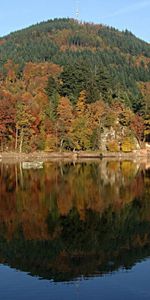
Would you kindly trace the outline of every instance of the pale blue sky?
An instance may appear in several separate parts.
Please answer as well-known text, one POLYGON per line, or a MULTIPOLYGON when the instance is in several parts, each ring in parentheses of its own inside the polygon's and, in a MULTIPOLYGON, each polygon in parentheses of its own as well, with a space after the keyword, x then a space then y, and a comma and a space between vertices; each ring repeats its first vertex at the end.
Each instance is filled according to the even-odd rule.
MULTIPOLYGON (((137 36, 149 42, 150 42, 150 0, 79 0, 80 14, 80 20, 98 23, 101 23, 115 27, 119 29, 126 29, 130 30, 137 36)), ((57 17, 75 17, 76 4, 77 0, 23 0, 25 1, 17 0, 1 0, 0 7, 0 37, 10 32, 23 28, 41 21, 57 17)))

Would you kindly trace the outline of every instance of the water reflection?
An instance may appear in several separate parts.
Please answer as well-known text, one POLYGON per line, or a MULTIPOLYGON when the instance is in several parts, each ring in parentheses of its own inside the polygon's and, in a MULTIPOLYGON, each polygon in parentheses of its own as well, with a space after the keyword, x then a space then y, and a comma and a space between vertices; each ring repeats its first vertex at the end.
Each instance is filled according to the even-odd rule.
POLYGON ((121 267, 126 269, 130 268, 138 261, 142 260, 150 255, 150 169, 146 170, 143 165, 128 161, 110 161, 104 160, 100 162, 73 163, 51 162, 45 163, 43 169, 32 169, 24 170, 21 164, 0 164, 0 263, 7 264, 13 267, 41 277, 58 281, 66 281, 73 280, 83 275, 84 277, 102 275, 117 270, 121 267))

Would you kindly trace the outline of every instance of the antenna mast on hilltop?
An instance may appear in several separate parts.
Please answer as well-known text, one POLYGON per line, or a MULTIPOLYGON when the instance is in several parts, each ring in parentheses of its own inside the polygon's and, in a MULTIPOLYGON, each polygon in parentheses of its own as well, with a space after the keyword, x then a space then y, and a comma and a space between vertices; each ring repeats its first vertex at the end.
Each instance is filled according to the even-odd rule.
POLYGON ((79 7, 79 0, 76 0, 76 19, 79 21, 80 12, 79 7))

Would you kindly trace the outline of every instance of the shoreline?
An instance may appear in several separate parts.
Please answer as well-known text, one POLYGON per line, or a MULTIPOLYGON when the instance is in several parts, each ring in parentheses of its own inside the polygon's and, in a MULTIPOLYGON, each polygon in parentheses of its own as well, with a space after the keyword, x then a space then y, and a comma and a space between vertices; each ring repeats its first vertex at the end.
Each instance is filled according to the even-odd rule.
POLYGON ((150 159, 150 151, 146 149, 142 149, 140 150, 134 150, 136 151, 126 153, 122 152, 102 152, 94 151, 88 152, 84 151, 70 152, 42 152, 44 151, 38 152, 27 153, 7 152, 1 152, 0 155, 0 162, 4 160, 28 161, 39 160, 52 160, 56 159, 59 160, 67 159, 71 160, 86 159, 101 159, 105 158, 124 159, 137 159, 139 160, 140 158, 145 159, 150 159))

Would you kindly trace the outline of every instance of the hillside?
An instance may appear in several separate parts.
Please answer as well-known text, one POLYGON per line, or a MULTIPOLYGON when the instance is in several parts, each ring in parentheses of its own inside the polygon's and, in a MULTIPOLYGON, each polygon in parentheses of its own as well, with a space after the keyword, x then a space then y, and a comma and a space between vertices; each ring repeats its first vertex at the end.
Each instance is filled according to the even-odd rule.
MULTIPOLYGON (((1 82, 0 97, 0 124, 1 150, 11 139, 11 146, 15 142, 15 149, 18 149, 18 142, 21 148, 26 137, 27 141, 33 139, 31 148, 40 149, 60 147, 63 143, 65 148, 90 149, 100 148, 100 131, 111 128, 112 136, 116 136, 114 129, 117 125, 119 119, 118 140, 119 145, 123 131, 128 131, 123 136, 128 138, 133 130, 139 133, 136 138, 148 141, 150 132, 149 126, 150 96, 150 45, 134 36, 130 31, 121 32, 113 28, 96 24, 80 23, 72 19, 53 19, 10 34, 0 39, 0 78, 1 82), (43 136, 35 146, 38 134, 42 131, 43 136), (77 141, 82 127, 82 142, 77 141), (50 144, 48 137, 47 145, 44 144, 48 136, 52 136, 50 144), (10 109, 11 118, 6 115, 10 109), (98 129, 98 125, 101 118, 101 128, 98 129), (21 124, 22 115, 26 117, 21 124), (70 126, 73 132, 67 132, 70 126), (113 116, 116 108, 117 115, 113 116), (97 112, 97 119, 93 120, 97 112), (81 115, 83 119, 77 120, 81 115), (86 133, 87 125, 89 129, 86 133)), ((121 146, 112 146, 116 149, 121 146)))
MULTIPOLYGON (((128 89, 128 94, 135 99, 136 98, 140 97, 137 82, 145 82, 150 81, 150 45, 137 38, 129 31, 121 32, 115 29, 100 25, 89 24, 87 23, 83 24, 71 19, 55 19, 32 26, 28 28, 13 33, 5 37, 0 39, 0 67, 2 68, 8 59, 12 59, 15 63, 19 63, 21 70, 25 63, 30 61, 35 62, 51 61, 62 66, 71 65, 79 62, 90 69, 92 76, 100 67, 105 67, 111 78, 114 78, 114 82, 110 83, 113 85, 119 84, 121 89, 125 90, 128 89)), ((129 102, 134 102, 132 98, 129 102)))

